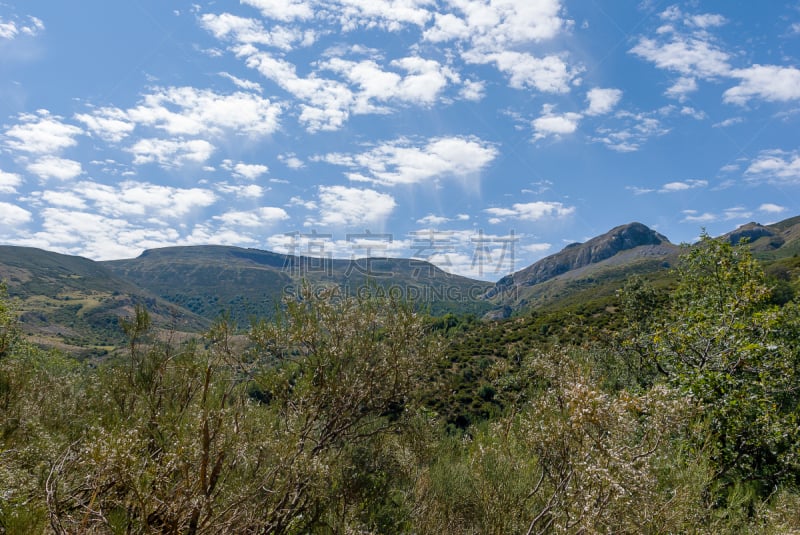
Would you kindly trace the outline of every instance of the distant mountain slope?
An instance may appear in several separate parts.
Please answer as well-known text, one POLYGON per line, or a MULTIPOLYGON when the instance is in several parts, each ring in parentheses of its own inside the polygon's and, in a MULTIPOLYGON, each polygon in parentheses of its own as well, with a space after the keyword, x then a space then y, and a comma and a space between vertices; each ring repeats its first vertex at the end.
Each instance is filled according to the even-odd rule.
MULTIPOLYGON (((571 244, 562 250, 500 280, 485 296, 496 306, 486 317, 503 318, 516 311, 538 307, 559 308, 593 300, 610 299, 630 275, 635 273, 648 276, 664 285, 669 284, 668 268, 674 266, 682 249, 670 243, 666 237, 640 223, 630 223, 613 229, 584 243, 571 244)), ((787 262, 800 255, 800 216, 765 225, 754 222, 743 225, 720 237, 735 245, 745 239, 756 257, 762 261, 769 272, 785 279, 795 279, 795 262, 787 262)))
POLYGON ((118 323, 118 317, 130 316, 136 303, 145 304, 150 312, 155 325, 162 328, 183 331, 198 331, 207 327, 208 321, 166 301, 126 280, 114 275, 106 266, 88 259, 24 247, 0 246, 0 280, 7 285, 10 296, 19 299, 23 329, 34 339, 46 345, 99 353, 111 348, 123 340, 124 335, 118 323))
POLYGON ((520 302, 529 303, 531 295, 537 293, 530 288, 559 277, 564 278, 568 275, 572 279, 590 275, 599 269, 607 269, 613 266, 618 270, 625 271, 627 266, 642 262, 658 265, 676 254, 678 247, 670 243, 666 237, 640 223, 632 223, 616 227, 605 234, 595 237, 584 243, 571 244, 564 249, 502 279, 487 293, 486 297, 502 304, 513 306, 520 302), (617 256, 623 252, 629 252, 623 256, 617 256))
MULTIPOLYGON (((98 355, 119 345, 125 339, 117 319, 130 315, 136 303, 146 304, 157 327, 180 332, 201 332, 224 311, 243 328, 252 317, 272 316, 282 298, 296 296, 300 285, 305 282, 317 288, 336 286, 353 295, 367 287, 375 291, 408 297, 435 314, 451 312, 498 318, 532 310, 602 309, 613 304, 615 293, 632 273, 643 275, 661 287, 670 285, 669 267, 674 266, 682 250, 661 234, 639 223, 630 223, 579 244, 573 244, 493 284, 449 274, 422 260, 374 258, 349 261, 285 255, 260 250, 221 246, 170 247, 146 251, 136 259, 101 262, 24 247, 0 246, 0 280, 8 286, 9 293, 20 301, 24 331, 43 344, 98 355)), ((734 244, 745 238, 772 278, 781 283, 784 296, 800 295, 800 216, 770 224, 748 223, 722 236, 734 244)))
POLYGON ((482 313, 491 306, 478 299, 492 284, 449 274, 429 263, 419 260, 378 258, 343 260, 286 255, 261 250, 222 246, 188 246, 148 250, 135 259, 110 261, 101 263, 118 276, 126 278, 162 297, 207 318, 213 318, 226 311, 240 325, 247 325, 251 317, 270 317, 282 298, 297 294, 300 285, 304 282, 320 287, 337 286, 352 294, 365 287, 373 286, 417 301, 435 313, 450 311, 482 313))

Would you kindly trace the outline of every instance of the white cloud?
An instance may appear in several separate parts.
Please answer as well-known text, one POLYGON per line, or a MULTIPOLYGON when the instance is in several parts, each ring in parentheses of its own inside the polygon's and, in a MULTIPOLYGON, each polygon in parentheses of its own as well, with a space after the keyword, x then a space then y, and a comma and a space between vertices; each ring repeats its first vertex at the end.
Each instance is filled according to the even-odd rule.
POLYGON ((249 227, 262 227, 272 225, 280 221, 289 219, 288 213, 281 208, 273 207, 261 207, 256 209, 247 211, 229 211, 213 218, 222 222, 227 225, 249 227))
POLYGON ((0 202, 0 224, 11 226, 21 225, 31 221, 32 215, 30 212, 16 205, 5 202, 0 202))
POLYGON ((531 243, 520 247, 521 251, 529 253, 538 254, 548 251, 552 248, 552 244, 548 243, 531 243))
POLYGON ((736 69, 730 72, 731 77, 742 80, 740 84, 725 91, 723 95, 724 102, 740 105, 745 105, 750 99, 757 98, 773 102, 784 102, 800 99, 800 69, 793 67, 783 67, 772 65, 754 65, 744 69, 736 69))
POLYGON ((611 112, 622 98, 622 91, 618 89, 611 89, 593 88, 587 92, 588 107, 585 112, 588 115, 601 115, 611 112))
POLYGON ((465 20, 450 13, 436 13, 434 16, 434 25, 423 32, 423 38, 434 43, 438 43, 457 39, 459 40, 468 38, 470 35, 470 28, 465 20))
POLYGON ((304 162, 298 158, 294 153, 289 153, 287 154, 283 154, 278 156, 279 160, 285 165, 291 169, 297 170, 305 167, 304 162))
POLYGON ((369 189, 361 189, 342 186, 319 186, 319 219, 308 221, 313 225, 341 227, 359 227, 375 225, 381 226, 397 205, 392 195, 385 194, 369 189))
POLYGON ((283 21, 290 21, 298 19, 303 20, 311 18, 314 13, 313 8, 310 2, 303 0, 242 0, 241 3, 246 4, 259 9, 265 18, 273 19, 283 21))
POLYGON ((511 0, 459 0, 451 3, 458 11, 458 16, 454 14, 445 14, 436 16, 432 27, 425 31, 424 38, 434 42, 438 42, 456 39, 469 39, 473 47, 485 50, 498 50, 520 45, 540 42, 554 38, 570 23, 561 17, 562 8, 560 0, 542 0, 534 2, 522 2, 511 0))
POLYGON ((695 210, 684 210, 683 212, 685 216, 680 222, 693 223, 708 223, 717 221, 720 218, 716 215, 708 212, 700 213, 695 210))
POLYGON ((12 40, 20 36, 35 36, 45 30, 45 27, 41 20, 30 15, 25 23, 18 20, 5 20, 0 17, 0 39, 12 40))
POLYGON ((263 136, 273 133, 278 129, 281 106, 252 93, 237 92, 229 95, 218 94, 210 90, 187 87, 169 87, 144 96, 142 104, 127 111, 128 117, 138 123, 163 130, 172 135, 219 135, 226 131, 253 136, 263 136))
POLYGON ((85 124, 88 129, 93 133, 97 134, 101 139, 112 142, 119 142, 135 130, 135 123, 130 120, 126 112, 118 108, 110 108, 108 107, 95 110, 91 113, 76 114, 75 118, 85 124))
POLYGON ((579 122, 582 118, 581 114, 573 112, 569 112, 561 114, 553 113, 554 107, 551 105, 544 105, 542 109, 542 115, 533 121, 532 124, 534 131, 534 140, 542 139, 550 135, 557 136, 572 134, 577 130, 579 122))
POLYGON ((465 80, 459 94, 460 97, 466 100, 473 101, 480 101, 485 95, 485 83, 482 81, 465 80))
POLYGON ((0 170, 0 194, 12 194, 17 193, 17 189, 22 183, 22 178, 17 174, 7 172, 0 170))
POLYGON ((216 201, 217 197, 212 191, 202 188, 181 188, 134 181, 125 181, 115 186, 111 186, 85 180, 75 185, 71 191, 91 204, 105 216, 134 218, 138 216, 145 218, 155 215, 161 218, 180 218, 196 210, 210 206, 216 201))
POLYGON ((60 117, 51 115, 45 110, 41 110, 35 114, 23 114, 19 116, 20 122, 6 130, 6 145, 14 150, 38 154, 49 154, 58 153, 64 149, 75 146, 77 142, 75 138, 84 132, 78 127, 62 122, 60 117))
POLYGON ((72 179, 84 173, 80 162, 68 159, 65 159, 53 156, 44 156, 36 161, 27 165, 27 170, 43 179, 48 179, 53 178, 64 181, 72 179))
POLYGON ((691 189, 704 188, 708 186, 708 182, 705 180, 690 179, 690 180, 670 182, 665 184, 659 189, 659 193, 670 193, 689 190, 691 189))
POLYGON ((686 22, 688 25, 703 29, 722 26, 727 23, 727 19, 723 15, 707 13, 709 14, 700 14, 687 17, 686 22))
POLYGON ((286 51, 290 50, 296 45, 308 40, 309 36, 300 30, 277 26, 267 30, 260 21, 254 19, 241 17, 227 13, 219 15, 206 14, 201 17, 201 23, 203 27, 214 35, 218 39, 230 39, 237 43, 248 45, 256 44, 270 46, 286 51))
POLYGON ((256 199, 262 197, 264 193, 264 188, 256 184, 240 185, 232 185, 224 182, 222 183, 216 183, 214 186, 216 190, 222 193, 231 194, 241 198, 249 198, 256 199))
POLYGON ((787 208, 776 204, 770 203, 764 203, 759 206, 758 210, 762 212, 773 214, 777 214, 785 212, 787 208))
POLYGON ((727 75, 730 71, 729 59, 730 55, 719 48, 714 44, 698 37, 673 36, 672 41, 660 43, 655 40, 642 37, 634 48, 630 52, 654 63, 658 68, 677 72, 685 77, 698 76, 702 78, 712 78, 727 75))
POLYGON ((247 91, 260 93, 264 90, 259 83, 239 78, 226 72, 221 72, 219 75, 231 81, 235 85, 240 88, 247 91))
POLYGON ((712 127, 717 128, 722 128, 732 126, 744 122, 744 119, 741 117, 733 117, 724 120, 720 122, 713 124, 712 127))
POLYGON ((682 102, 686 100, 688 94, 697 91, 698 87, 696 79, 690 76, 682 76, 669 88, 666 91, 666 95, 672 98, 675 98, 682 102))
POLYGON ((41 199, 49 205, 80 210, 85 210, 87 207, 86 202, 76 194, 70 191, 60 191, 48 190, 41 193, 41 199))
POLYGON ((615 128, 602 127, 597 129, 593 141, 605 144, 609 149, 621 152, 633 152, 639 150, 642 144, 652 137, 660 136, 668 133, 669 129, 664 127, 655 113, 634 113, 624 111, 615 113, 614 117, 620 124, 615 128))
POLYGON ((298 76, 294 65, 282 59, 278 59, 267 53, 248 50, 243 52, 248 67, 253 68, 304 103, 300 105, 301 109, 300 120, 311 133, 321 130, 336 130, 342 127, 355 103, 353 93, 344 83, 315 76, 305 78, 298 76))
POLYGON ((559 219, 572 215, 575 211, 575 207, 571 206, 566 206, 560 202, 553 202, 538 201, 527 203, 519 203, 513 204, 511 208, 501 208, 499 207, 486 209, 483 211, 493 216, 489 221, 494 224, 500 223, 506 219, 511 218, 523 221, 534 222, 540 221, 544 219, 559 219))
POLYGON ((425 225, 438 226, 451 221, 449 218, 432 214, 430 214, 416 221, 417 224, 425 225))
POLYGON ((359 27, 373 28, 378 27, 388 31, 398 31, 409 25, 422 26, 433 16, 425 7, 431 3, 427 0, 338 0, 330 4, 322 3, 329 8, 328 15, 338 21, 344 31, 352 31, 359 27))
POLYGON ((343 165, 356 170, 347 175, 351 180, 370 182, 390 186, 421 183, 440 178, 454 177, 472 184, 477 183, 481 172, 498 156, 498 150, 491 144, 472 137, 443 137, 428 140, 424 146, 413 146, 410 141, 404 139, 380 145, 367 152, 355 155, 329 154, 318 159, 337 165, 343 165))
POLYGON ((771 182, 796 184, 800 183, 800 154, 796 152, 789 153, 781 150, 772 150, 768 151, 764 151, 754 160, 750 164, 744 174, 752 179, 764 179, 771 182))
POLYGON ((464 59, 469 63, 480 64, 494 63, 500 71, 509 76, 509 85, 513 88, 519 89, 532 88, 542 92, 562 94, 569 92, 572 81, 577 77, 578 71, 570 68, 563 59, 555 55, 551 55, 540 58, 530 54, 509 50, 503 50, 496 52, 486 52, 479 50, 472 50, 463 54, 464 59))
POLYGON ((686 116, 691 117, 697 120, 702 120, 707 118, 706 113, 701 110, 688 106, 683 106, 680 110, 680 114, 686 116))
POLYGON ((215 149, 212 144, 204 140, 169 140, 150 138, 152 139, 142 139, 126 150, 134 155, 133 163, 137 165, 152 163, 157 163, 164 167, 176 167, 188 163, 203 163, 209 159, 215 149))
POLYGON ((254 180, 268 172, 269 170, 268 166, 260 164, 247 164, 240 162, 234 164, 232 160, 227 159, 222 161, 222 168, 231 172, 235 177, 248 179, 250 180, 254 180))
POLYGON ((394 100, 425 105, 429 105, 436 101, 440 93, 447 85, 448 79, 453 78, 453 73, 437 62, 416 57, 407 57, 390 62, 392 66, 409 73, 405 76, 383 70, 374 60, 365 60, 357 62, 334 58, 322 63, 321 67, 344 76, 350 83, 359 86, 359 91, 353 93, 355 113, 364 113, 385 112, 384 108, 374 106, 370 101, 375 100, 384 102, 394 100))

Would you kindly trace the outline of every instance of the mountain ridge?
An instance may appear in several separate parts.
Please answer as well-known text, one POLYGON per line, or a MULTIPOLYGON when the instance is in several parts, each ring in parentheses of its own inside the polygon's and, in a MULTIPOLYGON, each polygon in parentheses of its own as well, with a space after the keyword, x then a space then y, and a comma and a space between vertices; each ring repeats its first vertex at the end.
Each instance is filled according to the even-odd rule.
MULTIPOLYGON (((271 316, 285 297, 296 297, 302 283, 317 288, 339 288, 352 295, 366 288, 414 299, 433 314, 472 314, 489 319, 500 319, 527 310, 597 299, 612 300, 616 291, 632 273, 659 278, 677 261, 682 248, 643 224, 632 222, 612 229, 585 242, 572 244, 493 283, 449 274, 429 262, 413 259, 377 257, 348 260, 288 255, 258 249, 216 245, 178 246, 150 249, 131 259, 98 261, 26 247, 0 246, 0 280, 8 286, 9 294, 20 299, 23 325, 47 345, 94 346, 102 353, 104 336, 114 343, 122 337, 117 319, 131 313, 135 304, 145 304, 155 316, 154 324, 168 330, 199 332, 223 312, 240 325, 247 325, 252 318, 271 316)), ((759 260, 780 264, 772 271, 794 278, 794 257, 800 254, 800 216, 769 224, 747 223, 720 237, 736 244, 744 237, 759 260)))

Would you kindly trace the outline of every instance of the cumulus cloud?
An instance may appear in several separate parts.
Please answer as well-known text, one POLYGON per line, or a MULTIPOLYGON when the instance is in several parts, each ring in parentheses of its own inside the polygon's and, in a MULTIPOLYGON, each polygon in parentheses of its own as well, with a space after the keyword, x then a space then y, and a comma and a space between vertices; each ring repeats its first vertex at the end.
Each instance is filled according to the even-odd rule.
POLYGON ((554 113, 554 106, 550 105, 544 105, 542 111, 542 115, 534 120, 532 124, 534 131, 534 140, 541 139, 550 136, 554 136, 558 137, 574 133, 577 129, 580 121, 582 118, 582 114, 571 112, 560 114, 554 113))
POLYGON ((417 224, 434 226, 438 226, 451 221, 451 219, 442 216, 438 216, 434 214, 429 214, 424 217, 417 220, 417 224))
POLYGON ((695 210, 683 210, 684 217, 680 222, 691 223, 708 223, 717 221, 720 217, 716 215, 708 212, 701 213, 695 210))
POLYGON ((730 69, 729 61, 730 55, 709 41, 695 37, 674 36, 670 42, 659 42, 653 39, 642 37, 630 52, 654 63, 658 68, 676 72, 686 77, 697 76, 708 78, 723 76, 729 73, 730 69))
POLYGON ((497 207, 485 209, 484 212, 492 216, 488 221, 493 224, 498 224, 509 218, 522 221, 533 222, 549 219, 557 219, 564 218, 571 215, 575 212, 575 207, 571 206, 566 206, 560 202, 537 201, 528 203, 519 203, 513 204, 511 208, 507 208, 497 207))
POLYGON ((7 172, 0 170, 0 194, 12 194, 17 193, 17 189, 22 183, 22 178, 17 174, 7 172))
POLYGON ((35 36, 45 30, 44 23, 39 19, 30 15, 26 20, 0 18, 0 39, 5 40, 12 40, 22 36, 35 36))
POLYGON ((669 132, 668 128, 664 127, 657 113, 634 113, 624 111, 615 113, 615 119, 619 122, 615 128, 603 127, 597 129, 593 141, 602 143, 612 150, 619 152, 633 152, 639 150, 643 144, 653 137, 661 136, 669 132))
POLYGON ((27 170, 43 179, 48 179, 53 178, 64 181, 72 179, 82 174, 83 170, 80 162, 53 156, 44 156, 34 162, 27 165, 27 170))
POLYGON ((195 210, 212 205, 216 200, 216 196, 212 191, 202 188, 183 188, 133 181, 125 181, 117 185, 111 186, 90 181, 84 181, 75 185, 71 191, 88 202, 102 214, 115 217, 129 216, 134 217, 156 215, 163 218, 179 218, 195 210))
POLYGON ((11 227, 27 223, 32 220, 32 213, 14 204, 0 201, 0 224, 11 227))
POLYGON ((342 75, 352 84, 358 86, 358 90, 353 95, 354 103, 353 110, 356 114, 386 111, 371 104, 373 100, 384 102, 394 100, 425 105, 429 105, 436 101, 440 93, 455 76, 450 70, 434 60, 428 60, 418 57, 406 57, 391 61, 390 66, 406 72, 405 76, 389 71, 384 71, 374 60, 365 60, 357 62, 336 58, 331 59, 321 64, 323 68, 342 75))
POLYGON ((725 91, 722 99, 727 103, 739 105, 745 105, 750 99, 757 98, 773 102, 784 102, 800 99, 800 69, 793 67, 783 67, 772 65, 754 65, 744 69, 736 69, 730 72, 731 77, 741 80, 740 84, 725 91))
POLYGON ((232 173, 236 177, 254 180, 268 172, 269 170, 268 166, 260 164, 246 164, 242 162, 234 163, 230 158, 222 161, 222 168, 232 173))
POLYGON ((131 121, 126 112, 118 108, 110 107, 106 107, 91 111, 93 113, 84 113, 76 114, 75 118, 79 121, 85 124, 89 131, 106 141, 115 142, 120 142, 135 130, 135 123, 131 121))
POLYGON ((657 30, 655 38, 640 37, 635 46, 628 51, 645 60, 652 62, 657 68, 678 74, 679 78, 665 91, 668 96, 684 102, 688 94, 697 90, 697 79, 710 80, 728 76, 731 70, 731 54, 721 48, 714 37, 708 30, 725 24, 727 20, 720 15, 710 13, 693 15, 684 13, 676 6, 671 6, 660 14, 661 19, 668 22, 657 30))
POLYGON ((242 0, 242 4, 247 4, 260 10, 262 15, 266 18, 284 21, 290 21, 298 19, 302 20, 311 18, 314 13, 311 2, 304 0, 242 0))
POLYGON ((324 15, 337 21, 344 31, 351 31, 361 27, 371 28, 376 27, 389 31, 399 31, 409 25, 422 26, 432 17, 431 12, 425 7, 430 3, 425 0, 338 0, 333 2, 321 4, 329 8, 324 15))
POLYGON ((771 214, 779 214, 784 212, 788 209, 786 207, 772 203, 764 203, 759 206, 759 211, 771 214))
POLYGON ((231 81, 235 85, 240 88, 247 91, 260 93, 264 90, 259 83, 248 80, 245 80, 226 72, 221 72, 219 75, 231 81))
POLYGON ((261 207, 256 209, 247 211, 229 211, 213 218, 222 222, 227 225, 249 227, 262 227, 272 225, 280 221, 289 219, 289 215, 284 209, 275 207, 261 207))
POLYGON ((675 98, 682 102, 686 100, 688 94, 697 91, 698 87, 696 79, 690 76, 682 76, 669 88, 666 91, 666 95, 672 98, 675 98))
POLYGON ((543 0, 535 2, 520 2, 505 0, 487 2, 482 0, 464 0, 452 3, 456 8, 453 13, 437 14, 434 18, 434 24, 425 31, 424 38, 434 42, 441 42, 456 39, 468 39, 473 47, 485 50, 497 50, 529 43, 536 43, 554 38, 570 24, 561 16, 562 8, 560 0, 543 0))
POLYGON ((252 93, 238 92, 229 95, 216 93, 210 90, 191 87, 168 87, 144 96, 142 103, 138 106, 127 111, 127 116, 135 122, 162 130, 171 135, 219 135, 226 131, 253 136, 263 136, 273 133, 278 129, 281 106, 252 93))
POLYGON ((156 163, 164 167, 177 167, 187 163, 203 163, 210 158, 215 149, 213 145, 205 140, 173 140, 150 138, 140 140, 126 150, 134 155, 133 163, 137 165, 156 163))
POLYGON ((411 141, 404 139, 382 144, 364 153, 353 155, 335 153, 316 158, 328 163, 350 167, 354 170, 346 175, 353 181, 370 182, 387 186, 418 184, 441 178, 452 177, 473 183, 477 182, 481 172, 498 156, 498 151, 492 144, 473 137, 444 137, 430 139, 423 145, 415 146, 411 141))
POLYGON ((295 170, 305 167, 305 163, 300 159, 293 153, 286 154, 278 155, 278 159, 288 167, 295 170))
POLYGON ((232 185, 224 182, 222 183, 218 183, 214 186, 216 190, 222 193, 235 195, 236 197, 245 198, 252 198, 254 199, 262 197, 264 193, 264 188, 256 184, 240 185, 232 185))
POLYGON ((84 133, 81 128, 63 122, 61 117, 51 115, 47 110, 40 110, 35 114, 20 114, 19 123, 12 126, 5 131, 6 145, 13 150, 37 154, 51 154, 58 153, 67 148, 77 145, 76 137, 84 133))
POLYGON ((601 88, 592 88, 587 94, 588 106, 585 112, 588 115, 600 115, 610 113, 622 98, 622 90, 610 88, 605 89, 601 88))
POLYGON ((319 218, 308 221, 313 225, 340 227, 361 227, 375 225, 381 226, 397 205, 393 196, 370 189, 353 188, 342 186, 320 186, 318 194, 319 218))
POLYGON ((665 184, 659 189, 659 193, 671 193, 707 187, 708 183, 706 180, 689 179, 691 180, 669 182, 665 184))
POLYGON ((509 84, 512 88, 521 89, 535 89, 542 92, 562 94, 570 91, 570 85, 579 73, 579 70, 570 67, 561 57, 554 55, 542 57, 537 57, 530 54, 511 50, 504 50, 487 52, 483 50, 471 50, 463 54, 464 59, 469 63, 482 64, 495 64, 498 69, 509 77, 509 84))
POLYGON ((299 44, 310 44, 313 40, 313 34, 294 28, 278 26, 266 29, 262 23, 255 19, 237 16, 229 13, 217 14, 206 14, 201 17, 201 25, 218 39, 223 40, 230 40, 241 45, 264 45, 273 47, 286 51, 290 50, 299 44))
POLYGON ((800 154, 797 152, 788 152, 780 150, 770 150, 761 152, 757 158, 751 161, 744 174, 752 180, 766 180, 770 182, 795 184, 800 183, 800 154))

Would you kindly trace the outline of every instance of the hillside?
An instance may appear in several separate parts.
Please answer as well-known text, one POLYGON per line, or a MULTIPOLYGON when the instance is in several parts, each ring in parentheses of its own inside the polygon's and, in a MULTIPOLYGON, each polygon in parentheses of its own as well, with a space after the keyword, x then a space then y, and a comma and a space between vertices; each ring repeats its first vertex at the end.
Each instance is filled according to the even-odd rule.
MULTIPOLYGON (((553 310, 590 305, 595 308, 612 299, 616 291, 631 274, 645 275, 659 286, 668 286, 672 280, 668 269, 676 263, 682 248, 673 244, 664 236, 640 223, 617 226, 606 233, 582 243, 571 244, 562 250, 499 280, 485 295, 496 307, 486 315, 492 319, 502 319, 522 310, 539 309, 553 310)), ((750 249, 777 281, 797 281, 800 276, 796 258, 800 250, 800 216, 765 225, 754 222, 747 223, 720 237, 733 244, 746 240, 750 249)))
POLYGON ((0 280, 6 285, 10 296, 18 299, 23 329, 32 339, 44 345, 58 347, 78 353, 102 354, 123 342, 123 334, 118 321, 120 317, 130 316, 136 303, 146 304, 156 325, 164 329, 195 332, 207 328, 208 321, 182 308, 168 302, 126 280, 115 275, 103 265, 88 259, 24 247, 0 246, 0 280))
POLYGON ((101 263, 118 276, 123 277, 171 302, 184 307, 211 320, 226 311, 239 325, 247 325, 252 317, 271 317, 282 298, 296 296, 299 288, 304 282, 318 288, 337 286, 350 295, 366 287, 373 287, 378 291, 390 291, 415 301, 435 314, 447 312, 466 313, 482 313, 491 306, 478 299, 492 284, 449 274, 427 262, 417 260, 382 258, 343 260, 284 255, 267 251, 220 246, 196 246, 192 247, 172 247, 146 251, 136 259, 110 261, 101 263))
MULTIPOLYGON (((375 292, 389 292, 414 300, 418 306, 435 315, 451 314, 500 319, 536 311, 547 314, 578 310, 596 315, 614 304, 615 293, 632 273, 642 275, 661 288, 672 285, 670 267, 674 266, 682 249, 659 233, 637 222, 617 227, 586 242, 573 244, 493 284, 449 274, 421 260, 379 258, 344 260, 291 256, 261 250, 222 246, 169 247, 145 251, 138 258, 101 262, 24 247, 0 246, 0 279, 7 285, 10 295, 19 299, 24 330, 41 344, 102 355, 124 340, 117 319, 130 315, 135 303, 146 304, 157 327, 170 331, 199 332, 225 312, 243 329, 256 317, 271 317, 284 298, 296 296, 302 283, 317 288, 338 287, 350 295, 369 287, 375 292)), ((763 263, 783 300, 800 292, 800 216, 771 224, 747 223, 722 237, 733 244, 745 238, 756 257, 763 263)))

